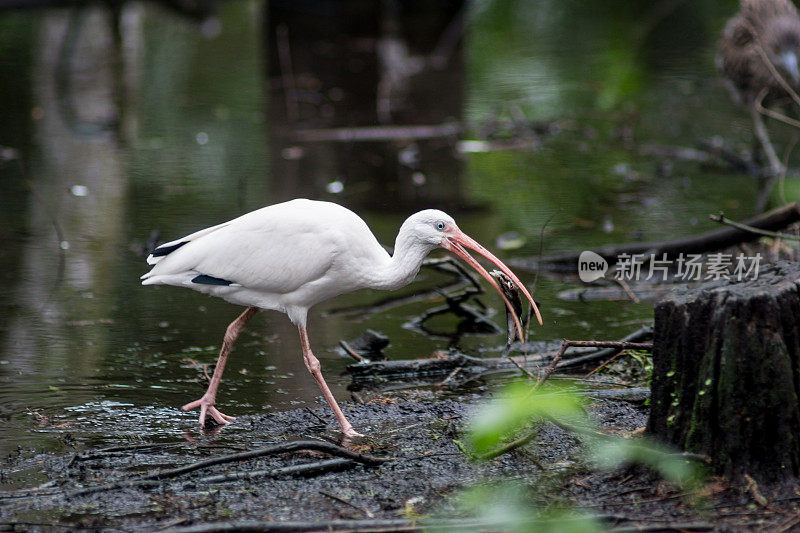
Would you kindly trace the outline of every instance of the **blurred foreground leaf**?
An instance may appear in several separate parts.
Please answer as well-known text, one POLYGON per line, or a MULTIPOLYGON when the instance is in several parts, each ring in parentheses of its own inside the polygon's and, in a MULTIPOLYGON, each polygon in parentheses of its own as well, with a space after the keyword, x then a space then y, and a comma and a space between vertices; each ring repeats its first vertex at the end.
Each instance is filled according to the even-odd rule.
POLYGON ((523 382, 508 386, 476 414, 470 426, 469 442, 472 452, 478 457, 491 458, 507 451, 503 449, 504 444, 515 438, 520 445, 527 444, 530 438, 518 438, 522 430, 530 437, 534 430, 531 426, 544 421, 550 421, 569 431, 580 435, 590 464, 598 468, 611 469, 632 463, 645 465, 653 469, 666 479, 681 486, 693 483, 700 478, 697 463, 672 451, 664 445, 644 437, 629 439, 608 435, 598 431, 595 423, 589 419, 583 407, 582 398, 574 391, 562 387, 546 386, 535 388, 523 382))
MULTIPOLYGON (((605 531, 601 523, 590 516, 567 509, 553 509, 541 510, 534 502, 529 489, 522 485, 514 483, 498 483, 500 484, 483 485, 468 489, 458 495, 456 504, 461 511, 476 519, 481 525, 481 530, 487 528, 491 531, 515 532, 570 533, 591 533, 605 531)), ((431 531, 438 531, 434 526, 431 531)), ((452 531, 451 527, 446 531, 452 531)))
POLYGON ((676 453, 659 443, 643 437, 631 439, 609 437, 604 439, 596 439, 590 447, 589 456, 592 463, 599 468, 612 469, 631 463, 642 464, 650 467, 656 471, 664 478, 679 486, 690 485, 699 479, 700 471, 696 462, 676 453))
POLYGON ((500 444, 505 437, 511 437, 520 430, 526 427, 532 422, 550 419, 558 419, 579 427, 588 427, 589 423, 580 398, 566 389, 553 387, 544 387, 534 390, 527 383, 517 383, 511 385, 481 409, 473 419, 470 426, 470 440, 473 450, 478 454, 485 454, 500 444))

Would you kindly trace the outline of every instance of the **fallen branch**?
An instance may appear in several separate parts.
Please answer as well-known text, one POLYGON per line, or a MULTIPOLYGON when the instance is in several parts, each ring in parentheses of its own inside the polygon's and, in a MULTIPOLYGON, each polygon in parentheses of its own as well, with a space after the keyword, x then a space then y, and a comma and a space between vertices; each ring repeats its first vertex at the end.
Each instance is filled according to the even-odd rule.
MULTIPOLYGON (((646 326, 616 342, 603 342, 608 348, 606 349, 558 362, 557 368, 559 369, 581 365, 614 355, 622 349, 647 349, 652 350, 652 343, 646 343, 638 342, 644 339, 652 337, 652 326, 646 326)), ((576 343, 571 345, 575 347, 588 346, 585 344, 577 344, 585 341, 568 341, 576 343)), ((596 345, 600 347, 599 341, 596 345)))
POLYGON ((390 360, 351 364, 347 368, 354 381, 385 380, 408 378, 420 378, 446 376, 458 369, 458 374, 472 378, 479 375, 518 369, 522 367, 526 369, 540 369, 556 353, 558 369, 579 365, 616 354, 623 346, 638 349, 645 349, 652 345, 639 342, 652 337, 652 326, 644 326, 618 341, 566 341, 577 343, 572 346, 612 346, 612 348, 603 349, 562 361, 554 350, 542 351, 520 356, 491 358, 477 358, 459 352, 444 357, 406 360, 390 360))
POLYGON ((736 170, 746 172, 751 175, 756 176, 763 174, 763 171, 756 161, 754 161, 752 156, 743 157, 730 148, 721 143, 714 141, 701 140, 696 144, 699 148, 706 151, 710 154, 718 157, 727 163, 736 170))
POLYGON ((712 157, 708 152, 707 146, 702 146, 702 150, 689 147, 681 146, 663 145, 651 143, 649 144, 643 144, 638 147, 638 153, 641 155, 669 159, 674 159, 702 163, 708 163, 712 161, 712 157))
MULTIPOLYGON (((551 524, 579 523, 586 519, 585 514, 571 518, 562 517, 555 519, 540 518, 535 516, 523 519, 516 518, 512 520, 464 518, 429 520, 400 519, 375 519, 304 521, 267 521, 245 520, 226 522, 212 522, 190 526, 165 529, 163 533, 205 533, 235 531, 279 532, 286 531, 298 532, 309 531, 342 531, 357 532, 392 531, 405 532, 448 529, 465 531, 506 530, 512 525, 517 528, 522 524, 529 524, 533 530, 538 526, 544 527, 551 524)), ((588 515, 597 521, 612 521, 627 520, 623 515, 588 515)))
MULTIPOLYGON (((611 301, 630 300, 630 295, 626 293, 623 287, 618 284, 607 284, 593 283, 590 285, 561 291, 556 295, 560 299, 584 302, 595 301, 611 301)), ((653 301, 660 299, 676 288, 676 283, 657 283, 642 282, 634 284, 635 293, 638 300, 653 301)))
POLYGON ((60 490, 47 493, 30 494, 26 493, 0 493, 0 506, 34 498, 63 496, 69 498, 95 493, 126 488, 156 486, 163 480, 170 479, 216 465, 244 461, 260 457, 304 450, 308 450, 321 452, 369 465, 377 465, 392 460, 389 458, 372 456, 358 453, 325 441, 304 440, 306 441, 295 441, 233 454, 214 457, 186 465, 145 475, 109 483, 69 490, 60 490))
POLYGON ((399 125, 353 127, 295 130, 292 135, 293 139, 298 142, 364 142, 391 141, 401 139, 426 139, 448 137, 455 137, 461 134, 463 128, 458 122, 432 125, 399 125))
POLYGON ((674 531, 679 532, 690 532, 711 531, 715 529, 713 524, 705 521, 680 522, 668 523, 661 523, 649 525, 640 525, 641 520, 637 520, 637 524, 633 526, 618 527, 610 529, 608 533, 638 533, 657 532, 661 533, 674 531))
POLYGON ((650 343, 641 343, 625 341, 582 341, 564 340, 560 349, 556 355, 540 377, 539 384, 547 380, 552 373, 558 368, 567 366, 571 366, 604 357, 607 353, 615 356, 617 352, 626 349, 631 349, 652 350, 654 344, 650 343), (565 361, 560 361, 569 347, 588 347, 609 348, 613 350, 601 350, 597 352, 565 361))
MULTIPOLYGON (((687 254, 711 252, 743 243, 757 240, 760 236, 739 228, 728 227, 696 236, 669 241, 624 244, 615 246, 606 246, 594 251, 613 265, 621 254, 653 254, 659 256, 666 254, 668 259, 674 260, 680 253, 687 254)), ((775 231, 800 220, 800 204, 793 202, 747 220, 743 224, 751 228, 775 231)), ((534 270, 538 265, 554 270, 576 272, 580 251, 535 258, 518 259, 510 261, 513 265, 523 269, 534 270)))
POLYGON ((622 401, 634 403, 638 403, 645 402, 650 396, 650 389, 646 387, 635 387, 624 389, 602 389, 582 391, 582 394, 593 399, 608 400, 622 401))
POLYGON ((212 466, 234 462, 239 462, 260 457, 303 450, 319 451, 332 455, 349 459, 368 465, 376 465, 388 462, 390 458, 372 456, 358 453, 325 441, 307 440, 303 441, 295 441, 238 453, 215 457, 187 465, 143 476, 142 480, 160 480, 172 478, 212 466))
POLYGON ((461 353, 456 353, 442 358, 432 358, 408 360, 393 360, 354 364, 348 365, 347 370, 355 380, 387 379, 409 377, 419 378, 433 376, 445 376, 458 369, 461 374, 471 376, 497 370, 515 370, 520 366, 527 366, 540 367, 546 356, 539 354, 523 356, 492 358, 477 358, 461 353))
POLYGON ((130 445, 114 446, 74 454, 67 464, 68 468, 78 461, 85 461, 121 455, 130 455, 131 452, 137 453, 149 451, 155 449, 183 446, 186 444, 184 440, 179 442, 157 443, 146 443, 130 445))
POLYGON ((222 483, 230 481, 246 480, 250 480, 267 477, 294 476, 304 476, 322 473, 342 470, 354 466, 359 463, 351 459, 338 458, 321 461, 278 468, 260 470, 236 472, 228 474, 222 474, 204 477, 197 480, 197 484, 216 483, 222 483))

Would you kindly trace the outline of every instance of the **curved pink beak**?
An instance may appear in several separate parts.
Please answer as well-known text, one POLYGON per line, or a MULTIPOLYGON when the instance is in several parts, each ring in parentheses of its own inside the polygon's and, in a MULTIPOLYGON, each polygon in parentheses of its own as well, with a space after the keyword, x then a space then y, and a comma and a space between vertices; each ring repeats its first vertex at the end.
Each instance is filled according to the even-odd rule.
POLYGON ((441 247, 454 253, 475 269, 478 273, 490 283, 500 295, 513 318, 518 332, 519 339, 524 339, 521 321, 496 281, 464 247, 474 250, 489 260, 510 278, 523 293, 530 303, 539 324, 543 325, 541 315, 535 302, 525 286, 513 272, 506 265, 480 244, 456 227, 450 229, 442 242, 441 247))

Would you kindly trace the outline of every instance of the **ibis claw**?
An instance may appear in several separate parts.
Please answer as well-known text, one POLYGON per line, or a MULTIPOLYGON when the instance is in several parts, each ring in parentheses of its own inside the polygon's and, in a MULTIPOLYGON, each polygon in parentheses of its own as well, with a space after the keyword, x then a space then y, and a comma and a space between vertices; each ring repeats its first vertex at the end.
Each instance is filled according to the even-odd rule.
POLYGON ((350 426, 342 428, 342 432, 344 436, 346 439, 350 439, 360 437, 364 437, 365 435, 358 432, 354 430, 352 426, 350 426))
POLYGON ((226 425, 236 418, 220 412, 214 405, 215 403, 215 398, 205 395, 198 400, 189 403, 180 408, 184 411, 186 411, 200 407, 199 423, 203 428, 205 425, 206 416, 209 415, 220 425, 226 425))

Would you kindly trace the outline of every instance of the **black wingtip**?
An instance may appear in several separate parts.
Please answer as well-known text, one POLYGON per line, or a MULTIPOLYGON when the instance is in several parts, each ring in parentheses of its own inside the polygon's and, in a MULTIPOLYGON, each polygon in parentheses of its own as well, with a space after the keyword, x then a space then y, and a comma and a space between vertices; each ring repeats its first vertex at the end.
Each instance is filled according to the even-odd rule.
POLYGON ((190 241, 184 241, 174 245, 168 246, 161 246, 152 251, 151 254, 154 257, 158 257, 165 256, 179 248, 184 245, 190 241))
POLYGON ((234 282, 219 278, 203 274, 201 274, 192 279, 192 283, 211 285, 229 286, 235 283, 234 282))

